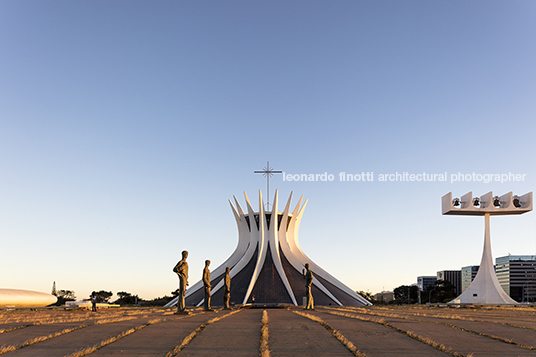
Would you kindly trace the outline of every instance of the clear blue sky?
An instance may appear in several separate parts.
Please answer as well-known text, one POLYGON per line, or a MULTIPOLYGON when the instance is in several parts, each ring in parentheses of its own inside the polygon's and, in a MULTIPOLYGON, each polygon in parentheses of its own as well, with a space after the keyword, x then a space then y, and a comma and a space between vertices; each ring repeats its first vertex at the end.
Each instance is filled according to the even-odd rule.
MULTIPOLYGON (((279 175, 271 179, 271 197, 277 187, 284 202, 290 193, 309 199, 299 234, 301 247, 314 261, 354 289, 376 292, 415 282, 418 276, 480 263, 484 223, 482 218, 441 216, 440 199, 445 193, 482 195, 488 192, 524 194, 535 189, 536 69, 536 7, 535 1, 100 1, 1 1, 0 7, 0 287, 50 291, 53 280, 59 289, 73 289, 79 298, 86 298, 92 290, 128 291, 147 299, 168 294, 177 287, 177 277, 171 270, 184 248, 190 251, 191 283, 199 280, 205 258, 217 266, 231 254, 237 243, 236 225, 227 200, 236 194, 242 204, 245 190, 256 207, 259 189, 266 190, 265 180, 252 172, 264 168, 268 159, 273 168, 293 174, 335 174, 333 182, 287 182, 279 175), (525 173, 522 182, 450 182, 451 173, 525 173), (379 182, 379 173, 448 173, 448 182, 379 182), (374 172, 374 182, 339 182, 338 173, 374 172)), ((536 217, 531 212, 522 216, 492 218, 493 256, 536 253, 536 217)))

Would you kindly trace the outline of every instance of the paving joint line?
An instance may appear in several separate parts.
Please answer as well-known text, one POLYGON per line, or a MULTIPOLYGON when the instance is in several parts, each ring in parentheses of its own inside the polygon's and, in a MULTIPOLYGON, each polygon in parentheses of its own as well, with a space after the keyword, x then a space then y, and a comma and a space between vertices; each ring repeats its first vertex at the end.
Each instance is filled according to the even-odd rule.
POLYGON ((76 351, 66 356, 67 357, 80 357, 88 355, 98 350, 99 349, 117 341, 120 339, 140 330, 150 325, 186 318, 196 316, 201 314, 201 312, 193 314, 180 316, 171 316, 168 318, 158 318, 154 319, 125 331, 114 337, 111 337, 100 342, 90 347, 87 347, 81 350, 76 351))
MULTIPOLYGON (((91 326, 133 320, 146 317, 132 317, 119 317, 115 319, 111 318, 107 319, 96 320, 92 322, 76 326, 71 328, 67 328, 57 332, 47 335, 35 337, 28 340, 20 344, 16 345, 6 345, 0 346, 0 355, 36 344, 50 339, 64 335, 71 332, 91 326)), ((34 324, 24 327, 34 326, 49 325, 49 323, 45 324, 34 324)))
POLYGON ((8 329, 4 329, 0 330, 0 334, 4 333, 8 333, 17 330, 32 326, 35 326, 32 324, 26 324, 28 325, 23 325, 16 327, 15 327, 8 329))
POLYGON ((341 333, 337 330, 333 328, 328 324, 317 316, 309 314, 296 311, 292 311, 292 312, 301 316, 309 319, 318 323, 331 333, 333 337, 337 339, 340 343, 356 357, 366 357, 366 354, 357 349, 358 348, 341 333))
POLYGON ((264 309, 262 314, 261 321, 260 335, 259 348, 259 357, 270 357, 269 342, 268 318, 268 314, 266 309, 264 309))
MULTIPOLYGON (((482 322, 486 323, 499 324, 512 327, 523 329, 531 331, 536 331, 536 328, 532 328, 499 321, 493 321, 477 319, 470 318, 466 319, 459 317, 437 316, 430 316, 422 315, 422 317, 455 320, 461 321, 478 322, 482 322)), ((442 322, 423 320, 415 318, 393 314, 387 314, 373 313, 365 311, 361 311, 350 309, 345 309, 333 307, 329 309, 340 311, 347 312, 359 313, 372 316, 385 317, 405 319, 414 321, 429 322, 442 323, 442 322)), ((532 322, 534 321, 528 320, 523 320, 521 321, 532 322)))
POLYGON ((196 337, 209 325, 222 319, 229 316, 242 311, 242 309, 239 309, 222 316, 216 317, 212 319, 206 321, 199 326, 192 332, 182 340, 180 344, 166 354, 165 357, 171 357, 175 356, 182 350, 196 337))
POLYGON ((375 320, 368 318, 351 315, 347 313, 345 314, 338 312, 325 311, 325 313, 348 318, 352 318, 367 322, 376 323, 392 329, 407 336, 432 347, 440 351, 448 354, 454 357, 467 357, 464 355, 456 352, 442 344, 436 342, 427 338, 420 336, 408 330, 404 330, 390 324, 382 319, 375 320))
MULTIPOLYGON (((372 316, 385 317, 403 319, 412 321, 423 322, 430 322, 446 326, 452 328, 471 333, 505 343, 529 350, 536 351, 536 347, 532 346, 525 345, 521 343, 513 341, 512 339, 507 339, 492 335, 453 325, 446 322, 424 320, 415 318, 411 318, 406 316, 400 316, 372 314, 367 314, 372 316)), ((526 328, 507 323, 496 322, 481 320, 468 320, 471 322, 484 322, 500 324, 512 327, 519 328, 523 328, 532 331, 536 331, 536 329, 526 328)), ((335 308, 335 310, 342 311, 349 311, 344 309, 335 308)), ((467 321, 463 319, 453 318, 452 319, 460 321, 467 321)), ((355 313, 360 313, 362 312, 352 311, 355 313)), ((439 318, 438 316, 433 318, 439 318)))

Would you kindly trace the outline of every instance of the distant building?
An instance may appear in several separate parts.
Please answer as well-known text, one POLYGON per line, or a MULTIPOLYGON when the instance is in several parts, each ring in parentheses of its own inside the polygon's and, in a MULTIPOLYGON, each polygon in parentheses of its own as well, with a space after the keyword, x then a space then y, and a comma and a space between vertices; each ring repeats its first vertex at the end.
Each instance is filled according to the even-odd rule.
POLYGON ((442 271, 438 271, 437 274, 437 280, 442 280, 449 281, 454 287, 456 296, 460 295, 461 293, 461 270, 444 270, 442 271))
POLYGON ((474 279, 479 269, 479 266, 465 266, 467 267, 462 267, 461 272, 461 285, 462 293, 465 292, 471 283, 474 279))
POLYGON ((532 255, 510 255, 508 256, 496 258, 496 275, 504 291, 513 299, 520 302, 536 301, 536 256, 532 255))
POLYGON ((421 276, 417 277, 417 285, 421 291, 426 291, 426 289, 430 286, 435 286, 435 282, 437 281, 437 277, 435 276, 421 276))
POLYGON ((394 300, 394 292, 390 291, 383 291, 374 295, 374 299, 379 302, 382 301, 386 303, 388 303, 394 300))

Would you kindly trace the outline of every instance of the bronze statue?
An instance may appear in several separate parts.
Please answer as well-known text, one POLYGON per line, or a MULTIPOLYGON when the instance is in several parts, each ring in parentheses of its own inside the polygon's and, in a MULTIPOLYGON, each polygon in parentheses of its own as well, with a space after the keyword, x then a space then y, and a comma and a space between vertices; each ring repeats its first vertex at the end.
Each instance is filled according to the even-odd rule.
POLYGON ((225 275, 224 280, 224 309, 228 310, 230 308, 229 304, 230 300, 231 278, 229 272, 230 274, 230 268, 226 267, 225 275))
POLYGON ((314 310, 314 304, 311 287, 312 289, 313 275, 307 262, 305 265, 306 271, 302 269, 302 274, 305 280, 306 284, 307 304, 305 308, 305 310, 314 310))
POLYGON ((213 311, 211 308, 210 304, 211 298, 211 287, 212 287, 210 279, 210 269, 209 271, 210 260, 206 260, 205 263, 205 267, 203 270, 203 281, 205 294, 204 303, 204 310, 207 311, 213 311))
POLYGON ((177 263, 173 269, 174 272, 178 274, 180 282, 179 287, 179 291, 178 302, 177 304, 178 308, 176 314, 189 314, 185 310, 185 298, 186 286, 188 286, 188 265, 186 259, 188 256, 188 251, 182 251, 182 259, 177 263))

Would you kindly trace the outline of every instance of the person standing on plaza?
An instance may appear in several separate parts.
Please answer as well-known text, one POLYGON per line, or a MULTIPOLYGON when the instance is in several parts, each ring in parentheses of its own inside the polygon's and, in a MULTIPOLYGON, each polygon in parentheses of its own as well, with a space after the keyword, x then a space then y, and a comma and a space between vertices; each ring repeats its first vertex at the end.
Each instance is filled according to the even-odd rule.
POLYGON ((91 295, 92 311, 92 312, 96 312, 97 310, 96 303, 97 305, 97 298, 96 293, 94 290, 91 295))

